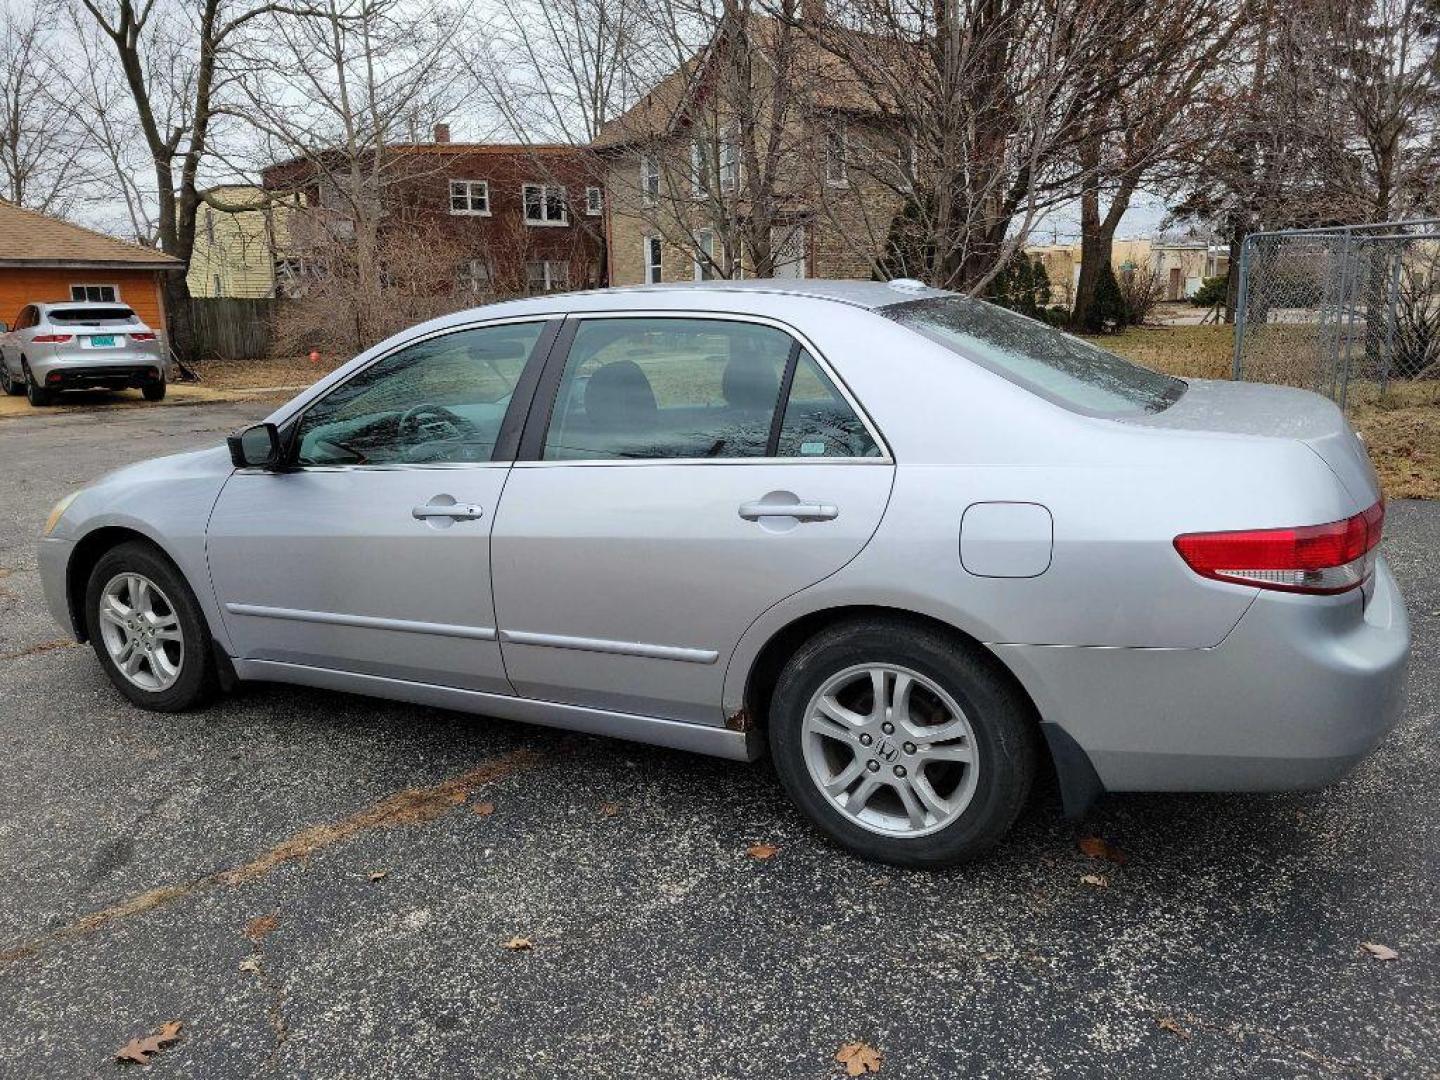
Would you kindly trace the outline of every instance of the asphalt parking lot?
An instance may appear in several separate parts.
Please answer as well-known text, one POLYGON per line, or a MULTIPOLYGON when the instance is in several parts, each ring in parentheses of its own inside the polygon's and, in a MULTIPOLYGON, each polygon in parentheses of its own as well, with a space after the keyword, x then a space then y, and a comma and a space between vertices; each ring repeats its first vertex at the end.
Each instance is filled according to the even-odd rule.
POLYGON ((133 709, 109 686, 88 649, 67 644, 44 610, 32 542, 53 501, 125 462, 213 443, 264 407, 211 404, 0 418, 0 1017, 5 1018, 0 1077, 114 1077, 121 1044, 179 1019, 181 1036, 144 1071, 157 1077, 834 1077, 836 1050, 861 1040, 883 1053, 881 1076, 1437 1076, 1440 1053, 1440 503, 1392 503, 1385 549, 1406 594, 1416 637, 1408 714, 1379 752, 1336 788, 1302 796, 1110 796, 1080 826, 1063 821, 1054 792, 1040 795, 1008 842, 982 864, 940 874, 903 872, 852 861, 812 833, 786 803, 767 765, 749 766, 427 709, 276 686, 253 686, 204 712, 167 717, 133 709), (1076 847, 1095 834, 1124 851, 1124 866, 1092 860, 1076 847), (1388 963, 1361 949, 1368 940, 1398 952, 1388 963), (779 848, 765 861, 746 854, 758 842, 779 848))

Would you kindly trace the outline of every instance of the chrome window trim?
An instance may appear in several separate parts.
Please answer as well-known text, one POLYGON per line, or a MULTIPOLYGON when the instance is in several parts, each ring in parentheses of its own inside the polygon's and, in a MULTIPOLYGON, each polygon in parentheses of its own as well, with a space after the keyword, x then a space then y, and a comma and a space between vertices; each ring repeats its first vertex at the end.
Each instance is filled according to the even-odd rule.
MULTIPOLYGON (((565 322, 622 318, 675 319, 750 323, 779 330, 798 342, 808 352, 862 422, 881 454, 875 457, 787 457, 699 458, 609 459, 601 461, 556 460, 516 461, 514 466, 531 465, 561 466, 578 464, 595 465, 655 465, 684 463, 727 464, 824 463, 846 464, 861 463, 892 465, 896 462, 888 443, 871 417, 827 358, 806 334, 791 324, 776 318, 746 313, 667 309, 639 309, 622 311, 570 311, 565 313, 565 322)), ((551 363, 569 364, 569 349, 562 358, 552 353, 551 363)), ((545 434, 547 438, 554 419, 553 406, 545 434)))

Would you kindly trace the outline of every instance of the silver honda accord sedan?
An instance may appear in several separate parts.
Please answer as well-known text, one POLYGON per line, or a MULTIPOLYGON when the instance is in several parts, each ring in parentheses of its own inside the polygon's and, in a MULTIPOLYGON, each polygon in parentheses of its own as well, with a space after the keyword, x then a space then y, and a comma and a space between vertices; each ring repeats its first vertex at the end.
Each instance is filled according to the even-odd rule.
POLYGON ((911 283, 749 281, 594 292, 502 303, 433 320, 375 346, 222 447, 163 458, 118 471, 56 505, 40 543, 40 568, 54 615, 93 650, 119 692, 148 709, 183 710, 244 679, 298 683, 604 734, 743 760, 769 750, 781 781, 804 815, 843 846, 866 857, 917 867, 954 863, 987 849, 1015 822, 1039 773, 1054 769, 1067 813, 1079 814, 1103 791, 1287 790, 1331 783, 1374 748, 1400 712, 1410 635, 1403 603, 1379 545, 1385 504, 1363 446, 1330 401, 1297 389, 1170 378, 1003 309, 911 283))

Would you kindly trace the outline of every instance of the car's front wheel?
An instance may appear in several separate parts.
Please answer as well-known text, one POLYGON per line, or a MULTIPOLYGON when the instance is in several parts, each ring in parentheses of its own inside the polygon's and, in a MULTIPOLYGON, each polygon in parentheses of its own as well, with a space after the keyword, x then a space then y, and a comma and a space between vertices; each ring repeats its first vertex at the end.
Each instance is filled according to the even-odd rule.
POLYGON ((782 671, 771 703, 769 737, 777 772, 795 803, 829 836, 862 857, 904 866, 933 867, 962 862, 987 850, 1009 829, 1025 804, 1036 770, 1038 734, 1026 703, 992 659, 942 631, 894 618, 832 626, 801 646, 782 671))
POLYGON ((160 552, 140 541, 115 546, 98 560, 90 576, 84 602, 88 633, 96 654, 113 684, 132 702, 144 708, 161 711, 179 711, 200 704, 210 696, 217 682, 210 636, 197 600, 182 576, 160 552))

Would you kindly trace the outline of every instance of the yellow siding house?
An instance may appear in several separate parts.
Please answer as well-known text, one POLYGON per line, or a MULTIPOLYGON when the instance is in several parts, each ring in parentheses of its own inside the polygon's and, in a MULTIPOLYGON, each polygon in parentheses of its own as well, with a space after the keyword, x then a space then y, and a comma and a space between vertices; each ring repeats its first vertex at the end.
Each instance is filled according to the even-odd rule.
POLYGON ((191 296, 198 297, 264 298, 276 295, 277 265, 281 265, 288 242, 288 216, 293 208, 286 206, 266 206, 264 189, 253 185, 224 185, 209 189, 206 193, 227 206, 252 206, 256 208, 234 212, 202 203, 197 209, 195 244, 187 275, 191 296))

